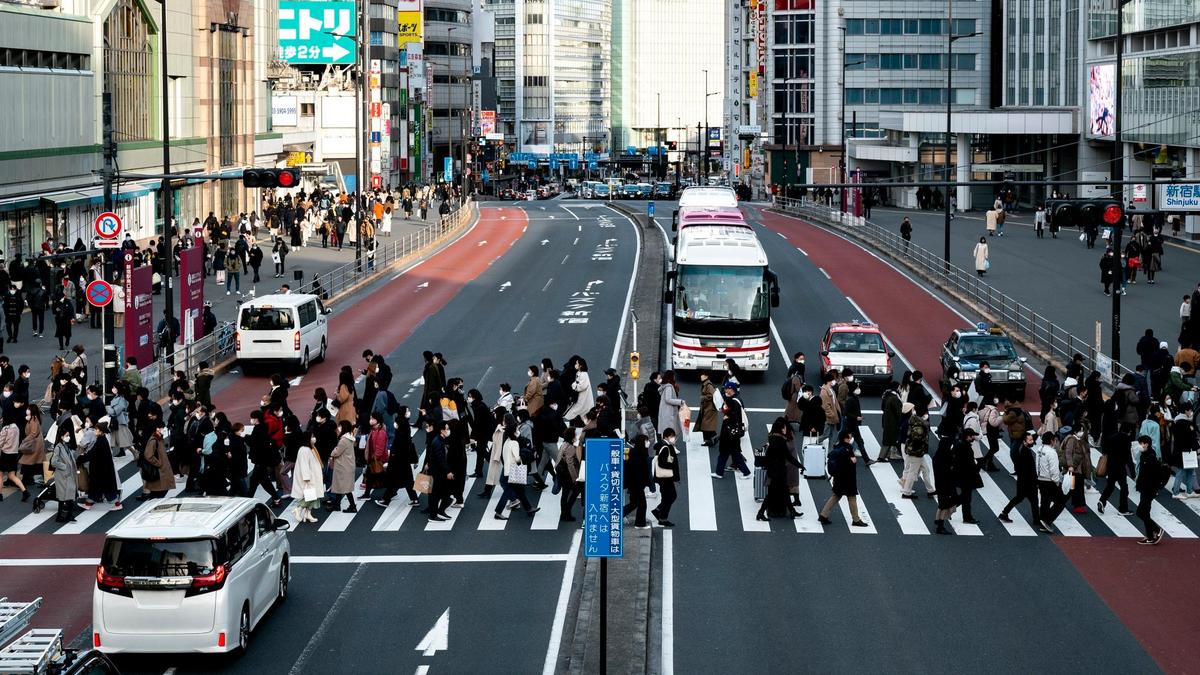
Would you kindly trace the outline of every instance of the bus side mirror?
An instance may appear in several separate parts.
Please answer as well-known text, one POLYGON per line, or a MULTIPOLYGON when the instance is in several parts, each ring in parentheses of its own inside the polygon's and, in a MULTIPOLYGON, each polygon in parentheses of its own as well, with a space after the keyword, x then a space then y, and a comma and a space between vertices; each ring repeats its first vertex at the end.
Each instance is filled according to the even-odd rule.
POLYGON ((672 214, 672 231, 677 231, 678 227, 678 222, 679 212, 677 208, 672 214))
POLYGON ((780 297, 779 293, 777 289, 772 289, 770 296, 770 302, 772 308, 778 308, 780 305, 780 297))
POLYGON ((674 285, 677 274, 675 271, 669 271, 666 276, 666 286, 663 293, 663 300, 664 304, 669 305, 673 304, 673 295, 674 285))

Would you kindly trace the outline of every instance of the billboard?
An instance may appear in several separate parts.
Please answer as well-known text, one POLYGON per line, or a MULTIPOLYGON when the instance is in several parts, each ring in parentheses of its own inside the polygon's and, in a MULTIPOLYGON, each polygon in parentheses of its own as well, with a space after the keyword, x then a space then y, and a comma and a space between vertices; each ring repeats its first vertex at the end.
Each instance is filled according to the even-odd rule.
POLYGON ((355 7, 355 2, 342 0, 320 1, 292 1, 284 0, 279 3, 278 48, 280 58, 290 64, 350 64, 356 61, 355 35, 357 25, 355 7))
POLYGON ((144 368, 154 361, 154 335, 152 281, 153 271, 149 265, 134 267, 135 257, 132 253, 124 253, 124 270, 123 285, 125 306, 124 311, 124 326, 125 356, 136 358, 139 367, 144 368))
POLYGON ((296 96, 272 96, 272 126, 297 126, 298 122, 298 100, 296 96))
POLYGON ((179 298, 180 322, 181 326, 180 343, 187 344, 203 336, 204 276, 204 250, 199 245, 180 251, 179 270, 180 283, 179 298))
POLYGON ((496 112, 493 110, 480 110, 480 135, 487 137, 492 134, 495 134, 496 124, 496 112))
POLYGON ((1116 67, 1114 63, 1089 66, 1088 99, 1088 132, 1091 137, 1104 137, 1113 136, 1115 132, 1115 87, 1116 67))
POLYGON ((422 0, 399 0, 397 8, 398 22, 397 44, 402 48, 409 43, 422 43, 422 0))

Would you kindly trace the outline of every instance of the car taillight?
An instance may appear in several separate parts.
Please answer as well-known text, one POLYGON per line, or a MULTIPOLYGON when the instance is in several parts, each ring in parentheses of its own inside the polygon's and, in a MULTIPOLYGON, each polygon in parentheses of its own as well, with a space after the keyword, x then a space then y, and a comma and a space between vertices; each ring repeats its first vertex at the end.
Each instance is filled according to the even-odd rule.
POLYGON ((226 646, 226 633, 223 631, 221 631, 218 637, 217 646, 222 648, 226 646))
POLYGON ((100 636, 98 632, 93 632, 93 642, 94 648, 101 648, 101 640, 100 636))
POLYGON ((223 583, 227 575, 227 570, 225 565, 218 565, 211 574, 194 576, 192 582, 192 588, 213 587, 220 587, 223 583))
POLYGON ((301 344, 301 333, 298 331, 294 331, 294 338, 293 342, 295 350, 299 351, 301 344))
POLYGON ((97 585, 101 590, 114 591, 118 591, 125 588, 124 578, 120 576, 112 575, 106 572, 103 565, 98 565, 96 573, 96 579, 97 585))

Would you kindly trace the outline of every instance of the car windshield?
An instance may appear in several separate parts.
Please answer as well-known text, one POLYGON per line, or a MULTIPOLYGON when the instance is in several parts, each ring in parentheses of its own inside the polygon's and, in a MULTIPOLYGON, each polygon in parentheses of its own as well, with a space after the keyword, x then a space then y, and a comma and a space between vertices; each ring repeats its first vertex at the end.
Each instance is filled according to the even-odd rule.
POLYGON ((831 337, 828 352, 882 353, 886 351, 886 347, 880 335, 876 333, 860 332, 835 332, 831 337))
POLYGON ((101 562, 107 572, 116 576, 151 577, 187 577, 213 573, 216 565, 216 542, 211 539, 157 541, 133 539, 110 539, 105 542, 101 562))
POLYGON ((958 356, 972 360, 986 360, 991 359, 1005 361, 1017 360, 1017 356, 1009 340, 999 336, 979 336, 977 337, 966 337, 960 338, 958 349, 958 356))
POLYGON ((675 306, 675 316, 683 319, 760 320, 769 318, 768 289, 762 267, 683 265, 678 272, 677 299, 675 306))
POLYGON ((240 325, 241 330, 286 330, 291 329, 295 326, 290 308, 251 307, 247 307, 242 310, 240 325))

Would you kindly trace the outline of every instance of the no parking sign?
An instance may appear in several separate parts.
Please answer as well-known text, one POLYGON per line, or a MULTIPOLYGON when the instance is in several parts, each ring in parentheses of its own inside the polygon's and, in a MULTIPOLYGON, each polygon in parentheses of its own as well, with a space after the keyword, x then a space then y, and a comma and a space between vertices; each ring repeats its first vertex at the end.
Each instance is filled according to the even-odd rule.
POLYGON ((108 282, 101 280, 95 280, 88 284, 85 290, 85 295, 88 303, 95 307, 104 307, 111 303, 114 295, 112 286, 108 282))

